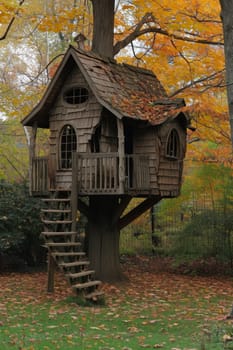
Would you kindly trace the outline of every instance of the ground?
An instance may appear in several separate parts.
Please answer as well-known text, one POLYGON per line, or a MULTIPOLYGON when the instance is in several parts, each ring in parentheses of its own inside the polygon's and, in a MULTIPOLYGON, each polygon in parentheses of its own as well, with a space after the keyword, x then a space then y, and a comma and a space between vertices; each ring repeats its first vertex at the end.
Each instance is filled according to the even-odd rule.
POLYGON ((233 321, 224 319, 231 309, 233 290, 233 278, 185 276, 162 271, 165 265, 154 258, 137 257, 123 261, 122 267, 129 280, 120 285, 105 284, 103 288, 105 292, 106 305, 86 307, 77 304, 61 274, 56 274, 56 286, 54 294, 46 294, 46 272, 40 272, 27 274, 23 273, 0 274, 0 338, 1 350, 34 350, 67 349, 126 350, 135 350, 144 348, 153 349, 158 348, 166 350, 210 350, 233 349, 233 321))

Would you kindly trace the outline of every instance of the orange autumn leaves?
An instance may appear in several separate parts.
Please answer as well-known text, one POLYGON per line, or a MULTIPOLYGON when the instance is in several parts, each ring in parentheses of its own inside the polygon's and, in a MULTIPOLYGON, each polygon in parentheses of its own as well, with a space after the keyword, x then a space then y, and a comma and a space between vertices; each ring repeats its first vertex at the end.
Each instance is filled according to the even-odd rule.
POLYGON ((122 267, 129 281, 118 285, 105 284, 103 288, 105 292, 106 306, 82 307, 76 304, 71 292, 62 275, 56 273, 55 294, 46 295, 46 273, 16 274, 1 275, 0 306, 1 321, 0 326, 0 336, 1 346, 7 345, 9 349, 19 347, 26 350, 49 349, 107 349, 122 350, 146 348, 150 349, 159 348, 166 350, 177 349, 199 349, 201 339, 206 339, 208 344, 217 337, 216 328, 219 335, 218 343, 222 342, 222 347, 230 334, 227 330, 228 321, 223 321, 231 308, 233 284, 230 278, 183 276, 162 271, 165 265, 163 260, 139 256, 124 261, 122 267))
MULTIPOLYGON (((146 13, 151 13, 151 18, 140 28, 139 35, 133 42, 134 51, 131 50, 131 45, 121 51, 117 58, 119 60, 152 69, 165 87, 169 95, 185 98, 197 130, 194 136, 200 138, 206 145, 210 142, 215 144, 215 151, 211 151, 214 158, 221 161, 222 157, 227 158, 230 152, 229 123, 225 90, 224 71, 223 40, 219 1, 213 0, 206 2, 199 0, 183 0, 175 2, 168 0, 157 1, 151 0, 135 0, 122 2, 115 14, 115 43, 122 40, 135 30, 138 24, 146 13)), ((38 46, 38 63, 42 69, 47 62, 48 49, 39 41, 43 40, 43 33, 55 34, 61 41, 60 48, 51 47, 49 51, 51 57, 65 50, 72 40, 72 33, 83 32, 88 39, 86 44, 89 49, 92 36, 92 12, 91 3, 85 0, 73 1, 69 0, 65 3, 60 0, 45 2, 31 0, 24 3, 20 10, 8 39, 11 45, 17 45, 17 40, 30 40, 26 45, 38 46)), ((0 6, 0 20, 3 30, 18 8, 18 0, 7 1, 3 0, 0 6)), ((21 101, 24 100, 24 106, 31 97, 26 88, 20 95, 20 101, 13 99, 14 110, 22 114, 21 101)), ((25 73, 28 77, 29 72, 21 64, 18 74, 25 73)), ((41 69, 36 69, 31 74, 33 80, 36 72, 41 69)), ((194 157, 201 159, 198 151, 194 157)), ((56 71, 52 67, 50 73, 56 71)), ((9 100, 14 98, 9 95, 9 100)), ((198 149, 202 148, 200 143, 198 149)), ((54 36, 50 39, 54 41, 54 36)), ((193 149, 191 154, 193 158, 193 149)))

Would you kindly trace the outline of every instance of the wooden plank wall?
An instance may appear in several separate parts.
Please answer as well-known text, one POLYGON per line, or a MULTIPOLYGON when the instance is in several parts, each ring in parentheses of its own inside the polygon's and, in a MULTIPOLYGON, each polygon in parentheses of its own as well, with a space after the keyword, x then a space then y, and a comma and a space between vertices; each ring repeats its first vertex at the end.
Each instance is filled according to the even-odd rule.
POLYGON ((43 196, 44 195, 48 194, 48 181, 49 183, 48 176, 48 158, 46 157, 34 157, 32 160, 32 164, 31 183, 31 190, 33 195, 43 196))
POLYGON ((186 131, 181 127, 177 121, 173 121, 172 123, 162 125, 159 130, 159 134, 161 141, 161 147, 159 167, 158 178, 158 182, 160 190, 161 195, 167 197, 173 197, 179 195, 181 186, 183 165, 183 159, 185 155, 186 147, 186 131), (177 131, 180 139, 180 155, 179 159, 173 159, 166 156, 166 148, 168 136, 170 132, 174 127, 177 131))
MULTIPOLYGON (((63 102, 63 94, 66 89, 74 85, 77 85, 88 88, 88 85, 78 68, 75 67, 64 83, 62 91, 58 96, 51 111, 50 124, 50 157, 54 159, 57 166, 57 170, 59 169, 58 161, 59 155, 59 139, 60 133, 65 124, 69 124, 73 126, 76 131, 77 139, 77 150, 82 153, 82 152, 86 153, 89 149, 89 143, 92 134, 99 121, 102 108, 90 90, 89 91, 90 94, 89 99, 85 105, 79 107, 79 108, 71 106, 71 107, 63 102)), ((64 183, 65 188, 71 184, 71 171, 57 171, 56 181, 56 185, 61 188, 64 183)))
POLYGON ((149 178, 150 176, 149 182, 149 186, 151 194, 159 195, 158 179, 157 177, 158 173, 159 163, 160 142, 156 130, 156 128, 152 127, 146 128, 138 128, 134 130, 134 143, 133 147, 135 155, 136 154, 149 156, 149 178))

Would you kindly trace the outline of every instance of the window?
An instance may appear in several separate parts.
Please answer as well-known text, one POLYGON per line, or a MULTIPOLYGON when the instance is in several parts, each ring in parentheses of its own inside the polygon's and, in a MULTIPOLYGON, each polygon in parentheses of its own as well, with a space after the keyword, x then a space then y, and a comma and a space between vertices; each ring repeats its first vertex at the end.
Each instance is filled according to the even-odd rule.
POLYGON ((63 97, 64 100, 67 104, 72 105, 80 105, 84 103, 88 100, 89 96, 89 92, 88 91, 85 87, 74 86, 70 88, 69 88, 64 92, 63 97))
POLYGON ((64 126, 61 132, 60 143, 60 168, 64 169, 68 169, 72 167, 72 152, 77 150, 77 141, 76 134, 74 129, 71 125, 67 125, 65 126, 64 126))
POLYGON ((166 147, 166 156, 169 157, 174 158, 176 159, 180 157, 180 141, 178 133, 176 129, 172 129, 168 137, 166 147))

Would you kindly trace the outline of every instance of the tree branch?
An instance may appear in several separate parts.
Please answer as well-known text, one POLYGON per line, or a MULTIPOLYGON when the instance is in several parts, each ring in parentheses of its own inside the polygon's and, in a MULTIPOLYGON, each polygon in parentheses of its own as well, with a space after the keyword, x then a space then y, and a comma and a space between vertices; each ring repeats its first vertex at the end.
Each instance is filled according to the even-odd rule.
MULTIPOLYGON (((204 76, 204 77, 194 80, 188 83, 181 88, 177 90, 173 93, 169 95, 170 98, 175 96, 187 89, 204 82, 210 80, 214 79, 215 78, 219 75, 223 73, 225 69, 222 69, 222 70, 215 72, 212 74, 208 76, 204 76)), ((220 87, 222 87, 221 84, 220 87)))
POLYGON ((139 37, 145 34, 154 33, 162 35, 169 37, 173 39, 189 42, 199 44, 211 45, 218 46, 222 46, 224 45, 223 41, 213 41, 201 38, 197 38, 193 33, 189 33, 189 32, 184 34, 176 33, 170 33, 166 30, 164 30, 157 26, 153 25, 153 26, 149 25, 148 27, 142 29, 143 25, 145 24, 149 24, 153 22, 154 22, 155 25, 155 20, 152 14, 150 13, 146 13, 141 20, 136 26, 134 30, 127 36, 123 39, 117 42, 114 46, 114 55, 118 54, 120 50, 124 48, 133 41, 139 37))
MULTIPOLYGON (((147 23, 151 22, 152 18, 152 14, 150 13, 146 13, 138 23, 135 27, 133 31, 127 36, 122 40, 117 42, 114 46, 113 51, 115 56, 122 48, 124 48, 142 34, 139 33, 141 32, 140 30, 145 23, 147 23)), ((151 32, 150 30, 149 32, 151 32)))
MULTIPOLYGON (((197 124, 198 124, 204 127, 205 128, 210 130, 214 132, 222 137, 226 140, 228 141, 226 142, 231 142, 231 139, 229 133, 227 133, 224 129, 220 127, 220 123, 216 128, 213 126, 212 126, 208 123, 209 124, 199 121, 201 120, 197 120, 197 124)), ((218 143, 220 143, 215 140, 213 140, 214 142, 218 143)), ((221 143, 222 145, 222 140, 221 143)))
POLYGON ((20 0, 19 5, 17 11, 16 11, 14 16, 13 16, 8 24, 4 34, 0 37, 0 41, 4 40, 4 38, 5 40, 7 36, 16 18, 16 17, 19 13, 20 8, 23 4, 25 0, 20 0))
POLYGON ((25 180, 25 178, 22 174, 16 167, 8 157, 4 154, 2 154, 1 157, 5 158, 7 161, 16 172, 21 178, 24 182, 25 180))

